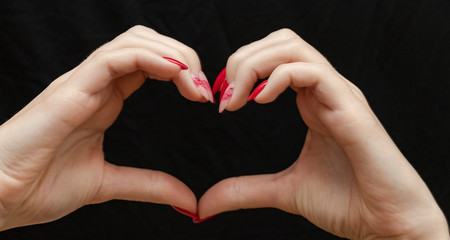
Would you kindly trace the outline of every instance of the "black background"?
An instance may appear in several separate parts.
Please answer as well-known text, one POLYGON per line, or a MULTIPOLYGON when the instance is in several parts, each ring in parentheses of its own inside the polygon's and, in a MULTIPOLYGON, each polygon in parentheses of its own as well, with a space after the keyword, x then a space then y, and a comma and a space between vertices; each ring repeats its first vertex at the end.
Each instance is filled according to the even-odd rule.
MULTIPOLYGON (((182 42, 196 50, 211 84, 232 53, 242 46, 259 39, 280 28, 290 28, 324 54, 340 73, 356 84, 366 95, 374 111, 399 147, 426 182, 446 215, 450 214, 449 162, 450 158, 449 122, 450 44, 450 0, 362 1, 333 0, 287 1, 151 1, 54 1, 50 4, 43 1, 2 1, 0 6, 0 123, 5 121, 24 106, 54 79, 77 65, 95 49, 136 24, 145 25, 182 42)), ((181 97, 173 84, 150 80, 125 103, 124 109, 116 122, 106 133, 105 145, 106 159, 116 164, 162 170, 174 175, 187 184, 199 198, 213 184, 227 177, 250 174, 278 172, 292 164, 300 152, 306 130, 297 111, 293 92, 288 90, 273 103, 265 105, 250 103, 237 112, 217 114, 218 105, 194 103, 181 97)), ((272 209, 242 210, 221 214, 203 224, 193 224, 190 219, 175 212, 170 206, 122 201, 112 201, 103 204, 84 207, 55 222, 9 230, 0 233, 0 239, 275 239, 338 239, 311 224, 303 218, 272 209)))

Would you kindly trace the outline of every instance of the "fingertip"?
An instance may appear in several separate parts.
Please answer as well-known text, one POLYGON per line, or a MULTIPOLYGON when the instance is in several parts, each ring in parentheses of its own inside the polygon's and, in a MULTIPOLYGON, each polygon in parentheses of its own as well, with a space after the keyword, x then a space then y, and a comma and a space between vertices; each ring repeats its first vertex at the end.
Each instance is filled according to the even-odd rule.
POLYGON ((248 99, 248 101, 250 101, 256 98, 264 89, 267 84, 268 80, 266 80, 264 81, 258 85, 255 89, 250 95, 248 99))
POLYGON ((235 84, 233 81, 226 89, 221 97, 219 107, 219 113, 222 113, 225 109, 229 110, 229 104, 231 100, 234 91, 235 85, 235 84))
POLYGON ((218 215, 213 215, 208 217, 202 218, 197 215, 198 216, 193 218, 193 223, 201 223, 209 220, 215 217, 216 216, 218 215))
POLYGON ((228 83, 224 82, 224 87, 228 86, 224 92, 221 96, 220 102, 221 106, 219 109, 221 110, 225 109, 228 111, 234 111, 238 110, 244 106, 247 102, 248 96, 243 87, 241 82, 234 81, 228 85, 228 83))
POLYGON ((182 214, 190 217, 194 219, 198 219, 199 218, 197 214, 194 212, 189 211, 185 209, 175 206, 172 205, 172 208, 178 212, 182 214))
POLYGON ((197 213, 199 219, 206 219, 219 214, 225 211, 227 210, 220 208, 226 204, 220 200, 220 192, 216 191, 217 185, 221 184, 219 183, 218 183, 207 191, 199 200, 198 202, 197 213))
POLYGON ((201 84, 197 86, 195 81, 202 81, 197 77, 195 77, 195 76, 192 72, 188 70, 189 71, 183 71, 179 76, 172 79, 173 83, 176 85, 179 92, 182 96, 191 101, 197 102, 201 102, 203 103, 209 101, 209 97, 206 89, 201 88, 201 84), (203 90, 203 92, 200 91, 203 90))

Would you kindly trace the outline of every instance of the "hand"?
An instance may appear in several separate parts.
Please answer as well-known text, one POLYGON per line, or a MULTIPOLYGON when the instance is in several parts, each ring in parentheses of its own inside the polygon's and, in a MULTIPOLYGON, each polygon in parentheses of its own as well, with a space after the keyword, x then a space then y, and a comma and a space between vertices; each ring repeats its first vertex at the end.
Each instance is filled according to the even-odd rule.
POLYGON ((116 166, 105 161, 102 145, 105 130, 115 121, 123 105, 123 101, 143 84, 147 77, 174 82, 182 95, 191 100, 204 102, 210 98, 198 57, 192 49, 172 39, 145 27, 138 26, 132 28, 112 41, 99 48, 77 67, 57 79, 28 105, 0 127, 0 230, 55 220, 85 205, 103 202, 113 199, 120 199, 170 204, 196 213, 197 200, 191 190, 177 179, 164 172, 116 166))
POLYGON ((217 90, 222 86, 222 94, 220 110, 236 110, 245 105, 255 82, 270 75, 264 89, 264 83, 256 90, 252 97, 263 88, 254 100, 259 103, 273 102, 279 94, 289 86, 297 92, 296 102, 301 116, 309 128, 301 154, 295 163, 287 169, 275 174, 237 177, 223 180, 208 190, 199 201, 198 212, 200 218, 205 218, 221 212, 245 208, 275 207, 290 213, 302 215, 319 227, 338 236, 355 239, 389 238, 414 239, 448 239, 448 233, 446 220, 426 185, 394 144, 372 111, 360 90, 336 71, 321 54, 290 30, 285 29, 273 33, 263 39, 241 48, 229 58, 226 69, 226 82, 221 82, 225 77, 225 72, 219 76, 213 89, 217 90))

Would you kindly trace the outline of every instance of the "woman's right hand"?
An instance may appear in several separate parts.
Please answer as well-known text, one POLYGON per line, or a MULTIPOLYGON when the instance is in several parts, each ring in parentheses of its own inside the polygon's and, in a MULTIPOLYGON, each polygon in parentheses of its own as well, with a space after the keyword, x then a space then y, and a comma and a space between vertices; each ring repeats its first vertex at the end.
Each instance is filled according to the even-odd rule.
POLYGON ((246 103, 250 95, 258 103, 266 103, 274 101, 279 94, 289 87, 297 92, 296 102, 301 116, 309 129, 299 157, 289 168, 278 173, 252 176, 243 176, 226 179, 216 184, 205 193, 199 201, 198 212, 200 218, 206 218, 221 212, 245 208, 272 207, 303 216, 316 225, 329 232, 342 237, 356 239, 449 239, 448 227, 444 216, 424 182, 395 145, 371 109, 361 91, 354 85, 337 72, 321 54, 292 31, 285 29, 274 32, 265 38, 241 48, 229 58, 226 69, 217 79, 213 90, 223 89, 219 111, 240 109, 246 103), (267 78, 268 80, 255 89, 254 93, 249 95, 257 79, 267 78))

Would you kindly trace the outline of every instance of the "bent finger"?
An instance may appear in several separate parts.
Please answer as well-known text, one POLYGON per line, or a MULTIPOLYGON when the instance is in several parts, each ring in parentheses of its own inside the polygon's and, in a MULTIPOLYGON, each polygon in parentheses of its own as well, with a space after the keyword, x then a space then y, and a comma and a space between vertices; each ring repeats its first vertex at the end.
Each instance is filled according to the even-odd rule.
POLYGON ((227 64, 226 73, 227 83, 232 84, 233 91, 229 90, 230 99, 226 99, 224 104, 226 109, 232 111, 236 110, 244 106, 251 90, 257 79, 268 77, 276 67, 281 64, 296 62, 309 62, 320 63, 326 65, 330 65, 326 59, 316 50, 299 37, 281 41, 276 44, 262 45, 261 43, 255 44, 265 46, 260 49, 249 54, 237 52, 230 57, 227 64))
POLYGON ((254 100, 259 103, 266 103, 274 101, 287 87, 291 87, 297 91, 302 88, 311 88, 315 97, 323 104, 331 110, 341 110, 346 108, 355 101, 355 96, 347 84, 331 66, 322 64, 300 62, 281 64, 273 71, 264 87, 255 98, 254 100))
MULTIPOLYGON (((143 41, 150 42, 157 42, 157 45, 161 45, 165 47, 157 49, 155 51, 170 49, 177 52, 175 56, 174 54, 163 55, 167 53, 158 52, 163 56, 173 57, 174 55, 178 60, 182 60, 189 68, 187 72, 182 72, 178 78, 172 79, 179 89, 181 94, 190 100, 197 101, 202 97, 207 100, 214 102, 214 100, 209 82, 202 70, 200 60, 195 50, 188 46, 170 37, 158 33, 153 30, 140 26, 136 26, 127 31, 139 36, 143 41)), ((128 35, 124 37, 128 40, 128 35)))

